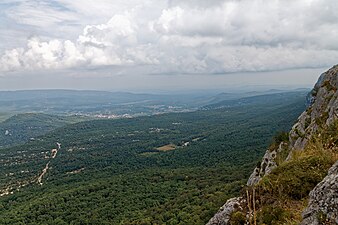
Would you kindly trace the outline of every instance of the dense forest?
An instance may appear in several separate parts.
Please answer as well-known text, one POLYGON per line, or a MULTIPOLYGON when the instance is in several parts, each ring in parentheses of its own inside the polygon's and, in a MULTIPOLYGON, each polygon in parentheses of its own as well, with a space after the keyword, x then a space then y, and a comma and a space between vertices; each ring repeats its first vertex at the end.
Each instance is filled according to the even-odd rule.
POLYGON ((305 92, 298 92, 284 96, 280 96, 273 101, 256 101, 252 104, 227 106, 187 113, 174 113, 152 116, 139 117, 130 119, 85 121, 56 128, 52 131, 36 137, 21 145, 0 149, 0 190, 4 193, 0 200, 0 224, 205 224, 225 201, 238 193, 255 165, 278 131, 288 130, 305 107, 305 92), (37 179, 45 167, 47 169, 40 184, 37 179))

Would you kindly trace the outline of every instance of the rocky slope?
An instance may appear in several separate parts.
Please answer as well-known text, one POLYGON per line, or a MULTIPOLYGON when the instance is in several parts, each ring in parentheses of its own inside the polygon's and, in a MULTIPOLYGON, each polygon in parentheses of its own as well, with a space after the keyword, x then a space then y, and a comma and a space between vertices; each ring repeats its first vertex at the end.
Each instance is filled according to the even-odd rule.
MULTIPOLYGON (((216 225, 239 224, 251 223, 256 224, 289 224, 283 222, 294 221, 290 224, 299 224, 302 218, 297 217, 296 213, 286 213, 289 211, 303 211, 302 215, 303 219, 302 225, 309 224, 338 224, 338 161, 331 168, 328 175, 317 185, 317 181, 319 177, 306 179, 306 172, 310 170, 317 171, 321 174, 327 173, 327 165, 332 165, 338 154, 338 121, 338 64, 326 72, 321 75, 308 97, 308 105, 307 110, 302 113, 293 127, 286 137, 282 136, 275 138, 275 142, 271 145, 264 155, 262 160, 254 170, 247 182, 247 187, 244 191, 242 196, 228 200, 221 208, 213 218, 211 218, 207 225, 216 225), (309 200, 306 195, 296 196, 286 189, 298 187, 293 185, 295 180, 304 182, 303 186, 308 187, 314 187, 310 194, 309 200), (280 207, 280 213, 274 218, 271 211, 270 217, 263 215, 269 204, 276 208, 280 207), (278 166, 286 170, 285 176, 290 176, 283 184, 279 180, 275 182, 276 177, 280 177, 278 173, 284 173, 277 170, 278 166), (293 168, 304 169, 305 175, 298 174, 293 168), (304 207, 300 206, 303 201, 309 201, 308 207, 304 210, 304 207), (290 203, 291 206, 286 207, 285 203, 290 203), (318 162, 315 164, 310 164, 314 161, 318 162), (306 170, 308 164, 310 169, 306 170), (257 190, 259 194, 255 193, 257 190)), ((304 188, 300 186, 299 189, 304 188)))

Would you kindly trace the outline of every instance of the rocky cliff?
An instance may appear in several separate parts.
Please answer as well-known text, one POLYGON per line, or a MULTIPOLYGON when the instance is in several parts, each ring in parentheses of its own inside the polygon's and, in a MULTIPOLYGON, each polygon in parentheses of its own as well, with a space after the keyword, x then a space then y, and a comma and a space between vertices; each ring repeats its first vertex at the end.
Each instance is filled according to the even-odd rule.
POLYGON ((338 64, 320 76, 312 91, 308 94, 308 107, 299 117, 297 121, 288 134, 280 137, 271 145, 264 155, 262 160, 254 170, 247 182, 247 187, 244 191, 242 196, 227 201, 207 225, 243 224, 247 223, 260 224, 285 224, 280 221, 291 221, 296 224, 303 220, 302 225, 309 224, 338 224, 338 162, 331 166, 338 157, 338 119, 338 64), (274 213, 264 213, 264 210, 268 209, 269 204, 281 210, 273 218, 274 213), (309 202, 305 210, 300 202, 309 202), (319 182, 327 173, 327 169, 332 166, 326 178, 319 182), (303 211, 302 216, 290 211, 303 211), (313 188, 308 198, 309 188, 313 188), (299 188, 302 192, 291 190, 299 188), (270 214, 270 218, 265 215, 270 214))

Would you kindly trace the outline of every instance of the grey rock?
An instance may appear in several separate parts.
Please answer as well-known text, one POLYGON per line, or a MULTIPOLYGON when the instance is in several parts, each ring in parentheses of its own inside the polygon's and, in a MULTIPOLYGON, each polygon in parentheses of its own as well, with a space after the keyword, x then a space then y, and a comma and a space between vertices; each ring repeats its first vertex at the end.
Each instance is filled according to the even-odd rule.
POLYGON ((336 118, 337 120, 338 116, 338 92, 336 92, 333 97, 330 101, 328 105, 328 118, 326 122, 326 125, 329 125, 333 123, 336 118))
POLYGON ((275 160, 278 153, 282 151, 284 146, 284 145, 283 141, 282 144, 281 142, 276 150, 272 150, 268 149, 263 157, 262 161, 259 166, 258 165, 250 176, 247 182, 247 186, 252 186, 256 184, 266 175, 270 174, 273 169, 277 167, 277 164, 275 160))
POLYGON ((245 200, 239 197, 235 198, 232 198, 227 201, 219 210, 209 221, 206 225, 229 225, 230 218, 232 213, 236 211, 242 210, 242 208, 241 206, 245 200))
POLYGON ((301 225, 317 225, 321 224, 320 217, 322 216, 328 221, 332 224, 338 224, 338 160, 330 169, 327 176, 310 192, 310 198, 308 207, 304 211, 302 215, 303 219, 301 225))
POLYGON ((311 92, 312 97, 311 102, 306 111, 302 113, 298 119, 297 123, 291 129, 289 137, 290 147, 291 150, 287 160, 291 160, 293 151, 302 150, 304 149, 308 141, 317 132, 319 127, 323 125, 327 125, 328 126, 338 119, 338 91, 337 93, 338 85, 338 64, 326 72, 322 74, 315 85, 314 89, 311 92))

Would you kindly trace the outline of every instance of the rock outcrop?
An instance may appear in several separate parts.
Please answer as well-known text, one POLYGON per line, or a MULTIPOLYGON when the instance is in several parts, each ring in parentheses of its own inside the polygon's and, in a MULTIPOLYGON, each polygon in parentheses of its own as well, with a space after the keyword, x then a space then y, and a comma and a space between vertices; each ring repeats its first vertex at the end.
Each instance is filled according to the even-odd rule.
POLYGON ((261 180, 263 176, 270 174, 273 169, 277 167, 277 164, 276 160, 277 154, 281 152, 286 148, 288 148, 287 143, 281 142, 278 147, 277 149, 271 149, 273 150, 268 149, 263 157, 262 162, 256 167, 254 171, 250 176, 247 182, 247 186, 252 186, 256 184, 261 180))
POLYGON ((238 198, 233 198, 229 199, 209 221, 207 224, 208 225, 228 225, 231 218, 231 214, 236 211, 242 209, 241 206, 243 203, 244 199, 240 198, 242 197, 236 197, 238 198))
MULTIPOLYGON (((268 149, 263 157, 262 162, 257 165, 247 182, 247 186, 255 186, 265 176, 271 173, 272 170, 278 166, 277 157, 282 151, 287 156, 284 160, 288 161, 292 159, 294 152, 304 150, 308 143, 315 135, 319 135, 318 131, 333 124, 338 118, 338 64, 326 72, 321 75, 314 87, 307 97, 307 109, 301 114, 289 133, 288 141, 279 143, 276 147, 268 149)), ((333 223, 324 223, 327 224, 338 224, 338 161, 331 169, 328 176, 311 191, 310 196, 310 200, 308 208, 304 211, 303 216, 304 220, 301 225, 311 225, 324 224, 319 221, 321 216, 333 223)), ((229 200, 209 222, 208 225, 225 225, 229 224, 230 215, 237 210, 234 206, 246 200, 242 198, 235 198, 229 200)))
POLYGON ((310 192, 310 198, 308 206, 303 213, 303 220, 301 225, 309 225, 332 224, 338 224, 338 160, 330 169, 327 176, 310 192))
MULTIPOLYGON (((338 64, 326 72, 321 75, 319 79, 311 93, 311 103, 307 110, 301 114, 296 124, 295 124, 290 132, 290 146, 291 150, 302 150, 305 146, 312 135, 316 133, 319 128, 324 125, 328 126, 334 122, 338 117, 338 91, 337 93, 338 85, 338 64)), ((290 158, 291 156, 287 157, 290 158)))

